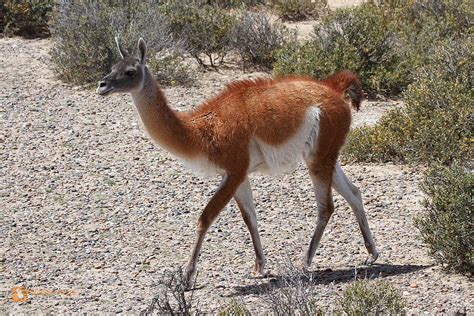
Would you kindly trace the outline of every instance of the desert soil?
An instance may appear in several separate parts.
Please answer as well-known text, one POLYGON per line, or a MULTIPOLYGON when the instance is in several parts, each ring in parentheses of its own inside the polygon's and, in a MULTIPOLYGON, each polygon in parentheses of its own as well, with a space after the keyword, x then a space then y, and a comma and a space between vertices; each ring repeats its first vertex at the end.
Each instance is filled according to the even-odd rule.
MULTIPOLYGON (((117 94, 106 98, 97 96, 93 90, 69 86, 55 79, 49 57, 50 41, 3 38, 0 43, 0 286, 5 298, 0 298, 0 312, 13 314, 31 312, 84 312, 137 313, 146 308, 158 290, 158 281, 163 273, 184 265, 194 238, 197 217, 219 182, 219 177, 203 177, 192 173, 166 152, 152 144, 138 121, 130 96, 117 94), (33 292, 26 303, 16 303, 7 297, 12 286, 23 286, 33 292), (72 290, 74 295, 65 295, 65 290, 72 290)), ((341 197, 335 194, 336 211, 327 228, 311 269, 313 277, 306 287, 314 293, 318 305, 331 309, 347 285, 356 278, 382 279, 393 284, 407 300, 407 309, 410 314, 452 314, 458 311, 474 312, 472 283, 466 277, 442 272, 428 256, 412 220, 423 212, 420 203, 423 196, 418 187, 422 169, 390 164, 343 165, 345 171, 362 192, 368 218, 380 255, 376 265, 369 267, 362 265, 367 254, 353 214, 341 197)), ((249 278, 254 256, 249 234, 233 201, 222 213, 210 230, 199 261, 198 289, 194 293, 203 311, 214 311, 234 298, 245 302, 254 313, 264 309, 261 299, 268 283, 277 283, 283 265, 300 259, 308 244, 316 222, 316 207, 310 179, 301 165, 295 172, 276 177, 254 175, 252 179, 260 229, 269 269, 275 276, 257 280, 249 278)), ((214 94, 228 82, 239 78, 257 76, 234 69, 202 74, 197 86, 166 88, 165 92, 171 104, 179 110, 185 110, 214 94)), ((360 112, 354 114, 354 125, 374 123, 383 111, 393 105, 387 102, 365 103, 360 112)))

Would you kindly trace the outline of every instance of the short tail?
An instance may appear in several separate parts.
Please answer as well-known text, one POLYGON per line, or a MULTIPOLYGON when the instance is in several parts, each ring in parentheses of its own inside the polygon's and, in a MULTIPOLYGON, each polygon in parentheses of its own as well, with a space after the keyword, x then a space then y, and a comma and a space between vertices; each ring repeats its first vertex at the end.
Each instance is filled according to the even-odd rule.
POLYGON ((363 92, 362 87, 358 78, 356 74, 348 70, 343 70, 332 75, 326 78, 323 83, 334 90, 342 94, 347 94, 351 100, 352 107, 359 111, 360 105, 363 99, 363 92))

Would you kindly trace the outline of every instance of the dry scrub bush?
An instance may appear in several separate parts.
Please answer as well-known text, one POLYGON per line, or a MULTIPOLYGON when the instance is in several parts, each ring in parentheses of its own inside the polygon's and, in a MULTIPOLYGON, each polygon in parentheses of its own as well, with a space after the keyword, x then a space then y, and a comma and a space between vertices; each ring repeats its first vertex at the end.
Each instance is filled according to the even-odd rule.
POLYGON ((244 68, 254 64, 269 69, 274 61, 273 52, 286 43, 294 41, 296 35, 281 24, 271 22, 268 16, 263 13, 252 13, 244 10, 239 15, 215 5, 210 5, 205 3, 215 3, 212 1, 170 1, 160 6, 160 10, 168 19, 174 39, 179 39, 183 41, 187 50, 201 66, 209 66, 216 67, 223 63, 228 52, 233 49, 239 54, 244 68))
MULTIPOLYGON (((318 294, 312 285, 314 281, 311 274, 304 273, 293 265, 291 261, 287 261, 282 268, 282 276, 275 282, 271 282, 262 287, 263 291, 260 295, 262 302, 265 303, 266 307, 262 314, 269 315, 311 316, 316 315, 378 315, 401 314, 404 312, 405 302, 398 290, 389 283, 383 281, 363 280, 355 281, 347 285, 346 289, 333 306, 329 309, 323 309, 318 306, 318 294)), ((233 300, 218 315, 250 315, 249 311, 244 303, 233 300)))
POLYGON ((110 70, 111 65, 120 57, 117 51, 114 37, 118 35, 126 48, 131 52, 135 51, 136 42, 139 37, 143 37, 148 43, 148 60, 153 73, 159 78, 166 78, 167 82, 187 83, 192 80, 192 75, 188 68, 179 63, 177 55, 182 46, 179 42, 173 40, 168 22, 152 1, 131 1, 118 3, 97 1, 77 0, 79 1, 62 1, 58 4, 54 14, 51 29, 54 45, 51 53, 55 71, 62 80, 76 84, 94 83, 110 70), (172 63, 167 64, 165 68, 159 60, 155 60, 156 54, 161 51, 169 51, 172 63))
POLYGON ((345 315, 395 315, 402 314, 405 306, 405 303, 403 298, 397 289, 393 287, 389 282, 361 280, 352 282, 344 291, 340 303, 340 308, 345 315))
POLYGON ((428 247, 430 255, 447 270, 473 274, 474 270, 474 225, 473 221, 474 215, 474 177, 472 165, 455 164, 450 167, 437 167, 427 172, 421 184, 421 188, 427 196, 423 203, 426 209, 425 213, 415 220, 415 225, 420 231, 422 240, 428 247))
POLYGON ((287 21, 298 21, 307 19, 311 18, 315 19, 325 14, 328 10, 327 0, 271 0, 270 3, 275 9, 277 14, 282 20, 287 21))
POLYGON ((235 18, 227 11, 218 7, 207 5, 197 5, 199 4, 183 1, 170 1, 159 7, 160 12, 167 18, 174 40, 180 39, 185 43, 187 51, 192 55, 201 66, 206 66, 205 57, 213 67, 223 62, 228 50, 228 33, 234 24, 235 18))
POLYGON ((100 2, 93 2, 81 1, 76 4, 64 1, 58 5, 57 9, 54 14, 51 30, 54 43, 51 55, 55 70, 59 77, 64 81, 79 84, 94 82, 108 71, 113 62, 118 58, 113 41, 113 30, 110 21, 110 17, 106 10, 112 9, 105 4, 100 2))
MULTIPOLYGON (((281 267, 281 277, 273 282, 259 284, 262 292, 258 294, 261 301, 266 307, 264 311, 259 312, 264 315, 288 316, 303 316, 324 315, 323 311, 316 305, 316 295, 309 283, 311 282, 311 276, 303 272, 294 266, 290 260, 286 260, 281 267)), ((251 313, 243 301, 239 301, 232 299, 227 306, 221 308, 218 314, 222 316, 244 316, 251 315, 251 313)))
POLYGON ((0 33, 3 33, 7 35, 20 35, 28 38, 39 37, 45 37, 49 36, 48 22, 54 5, 54 0, 24 0, 20 1, 10 0, 0 2, 0 33))
POLYGON ((169 272, 160 278, 158 282, 159 292, 153 299, 150 305, 146 309, 142 311, 141 315, 180 315, 184 316, 197 315, 201 313, 199 309, 198 304, 194 299, 194 288, 196 279, 193 280, 193 284, 191 286, 191 290, 187 291, 187 281, 185 272, 180 268, 173 272, 169 272))
MULTIPOLYGON (((259 285, 263 289, 259 296, 265 306, 264 315, 316 316, 330 313, 337 315, 365 315, 398 314, 402 313, 405 305, 404 301, 397 290, 387 282, 366 280, 356 281, 349 284, 341 297, 330 311, 322 309, 317 305, 317 294, 312 286, 314 281, 312 275, 302 271, 287 260, 281 268, 281 277, 274 282, 259 285)), ((203 313, 194 299, 194 292, 196 279, 194 279, 190 292, 186 290, 186 279, 182 268, 161 277, 158 282, 159 292, 146 309, 142 311, 142 315, 197 315, 203 313)), ((220 309, 216 314, 222 316, 247 316, 252 314, 242 300, 231 299, 229 303, 220 309)))
POLYGON ((295 44, 296 38, 296 33, 291 31, 282 24, 271 22, 269 16, 263 13, 243 11, 228 34, 230 48, 234 50, 240 55, 242 63, 244 69, 252 65, 257 65, 269 70, 275 60, 274 52, 282 46, 288 43, 295 44))
POLYGON ((166 53, 158 52, 154 58, 149 59, 147 64, 155 75, 156 79, 162 84, 170 86, 180 85, 187 86, 194 84, 196 79, 196 72, 190 66, 182 54, 178 52, 166 53))
POLYGON ((118 2, 110 1, 89 1, 85 0, 71 1, 64 0, 59 2, 54 13, 51 28, 54 44, 52 55, 54 68, 61 79, 76 84, 85 84, 95 82, 109 71, 109 67, 119 58, 114 41, 114 36, 119 36, 125 48, 134 53, 137 39, 141 35, 147 42, 149 54, 148 63, 152 71, 160 82, 169 85, 194 83, 195 73, 183 57, 190 55, 202 66, 217 66, 223 63, 226 54, 233 49, 237 51, 241 57, 243 66, 256 65, 268 69, 274 60, 273 52, 283 44, 294 40, 295 34, 280 24, 272 24, 266 15, 254 13, 243 13, 238 20, 235 14, 214 5, 205 4, 206 1, 168 1, 158 2, 151 0, 144 1, 132 0, 118 2))
POLYGON ((303 271, 297 267, 289 259, 284 262, 280 268, 281 272, 281 277, 277 283, 267 285, 266 294, 264 294, 263 299, 266 304, 271 315, 291 315, 289 316, 303 315, 307 316, 312 315, 323 315, 323 311, 316 305, 316 293, 314 293, 314 288, 310 286, 311 280, 311 275, 303 271))
POLYGON ((396 45, 395 36, 381 10, 373 4, 364 4, 356 8, 342 9, 336 11, 323 18, 321 23, 315 26, 312 39, 299 45, 288 45, 276 54, 277 60, 274 66, 274 71, 277 75, 291 73, 304 74, 319 78, 325 77, 330 74, 343 69, 350 69, 358 73, 367 92, 372 95, 380 94, 387 95, 397 95, 407 83, 407 72, 399 68, 399 58, 395 49, 396 45))

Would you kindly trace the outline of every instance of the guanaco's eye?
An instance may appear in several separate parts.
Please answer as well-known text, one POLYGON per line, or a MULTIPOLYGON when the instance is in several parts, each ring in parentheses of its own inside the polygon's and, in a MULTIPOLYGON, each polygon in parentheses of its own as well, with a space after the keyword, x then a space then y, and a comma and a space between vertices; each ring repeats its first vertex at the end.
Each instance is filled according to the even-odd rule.
POLYGON ((129 77, 133 77, 135 73, 135 71, 133 70, 127 70, 125 73, 125 75, 129 77))

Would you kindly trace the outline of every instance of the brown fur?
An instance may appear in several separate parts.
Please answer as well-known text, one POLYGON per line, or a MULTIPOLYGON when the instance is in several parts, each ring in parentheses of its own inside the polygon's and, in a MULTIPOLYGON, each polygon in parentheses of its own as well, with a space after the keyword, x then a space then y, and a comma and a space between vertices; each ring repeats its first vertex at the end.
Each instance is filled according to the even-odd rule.
POLYGON ((336 153, 342 145, 349 130, 351 118, 350 110, 347 103, 342 97, 342 92, 339 86, 335 88, 324 81, 320 82, 307 77, 293 76, 270 79, 242 80, 230 84, 220 93, 191 112, 182 115, 182 120, 194 130, 194 138, 199 151, 210 157, 211 161, 227 170, 232 163, 232 157, 243 157, 240 153, 247 148, 251 137, 256 137, 271 145, 278 145, 283 143, 296 133, 304 118, 305 113, 310 106, 319 106, 321 110, 321 133, 328 137, 327 142, 336 145, 336 153))
MULTIPOLYGON (((245 80, 231 83, 220 93, 190 112, 180 113, 172 111, 163 103, 166 119, 160 120, 160 126, 155 127, 161 131, 161 137, 166 139, 166 145, 174 147, 176 151, 190 158, 198 154, 203 155, 226 172, 227 177, 207 205, 199 218, 197 228, 198 234, 187 270, 189 279, 194 273, 195 266, 204 237, 209 227, 224 207, 230 200, 246 176, 250 160, 248 147, 251 138, 255 137, 275 146, 282 144, 297 132, 309 107, 317 106, 321 109, 320 126, 316 154, 308 166, 311 174, 325 190, 324 201, 320 201, 319 217, 329 219, 334 210, 331 194, 331 186, 332 176, 337 158, 350 128, 351 118, 350 106, 345 97, 345 89, 355 86, 360 88, 354 74, 347 72, 334 75, 323 81, 317 81, 307 77, 293 76, 270 79, 245 80)), ((355 99, 351 99, 352 105, 358 109, 360 102, 360 94, 355 99)), ((317 243, 312 241, 310 249, 315 249, 317 243)))
MULTIPOLYGON (((230 84, 220 93, 190 112, 176 112, 170 108, 159 85, 144 65, 145 43, 139 40, 140 58, 136 60, 126 57, 116 65, 112 73, 99 84, 98 92, 104 95, 114 90, 123 91, 128 86, 143 122, 150 135, 161 145, 172 152, 186 159, 191 159, 199 155, 203 156, 223 170, 225 175, 220 187, 206 206, 198 220, 196 240, 187 270, 189 281, 195 271, 196 264, 204 237, 209 227, 240 186, 246 180, 250 161, 249 144, 252 138, 256 138, 268 144, 276 146, 283 144, 296 134, 302 124, 309 107, 316 106, 320 109, 318 142, 314 153, 307 162, 312 179, 321 188, 317 195, 319 214, 318 226, 322 227, 320 234, 334 209, 331 194, 331 182, 339 152, 350 129, 351 119, 350 104, 358 110, 363 96, 361 87, 356 75, 348 71, 339 72, 322 81, 317 81, 305 76, 288 76, 271 79, 241 80, 230 84), (127 79, 127 69, 136 65, 136 78, 127 79), (142 89, 136 89, 138 78, 142 78, 142 89)), ((237 201, 251 233, 256 250, 255 238, 259 235, 256 229, 252 232, 252 224, 243 204, 237 201)), ((314 234, 307 256, 307 262, 310 263, 320 237, 314 234)), ((256 270, 263 270, 263 260, 257 252, 256 270)))

